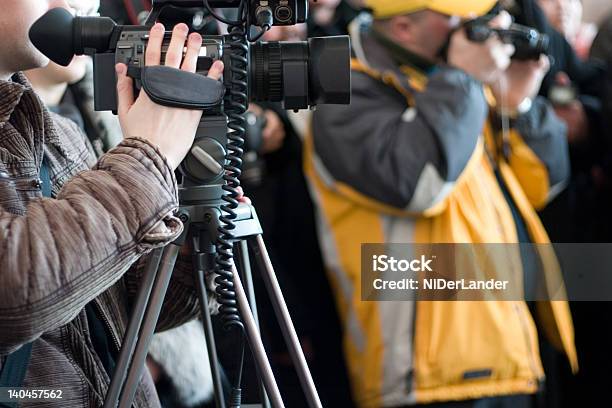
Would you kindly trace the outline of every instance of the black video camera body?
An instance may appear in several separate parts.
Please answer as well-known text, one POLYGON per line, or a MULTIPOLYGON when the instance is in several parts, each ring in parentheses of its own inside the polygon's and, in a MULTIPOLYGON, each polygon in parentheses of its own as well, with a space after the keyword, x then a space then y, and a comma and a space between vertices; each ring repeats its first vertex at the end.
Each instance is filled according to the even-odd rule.
MULTIPOLYGON (((312 108, 319 104, 348 104, 350 100, 350 44, 348 36, 313 38, 300 42, 252 42, 249 35, 253 26, 259 27, 262 33, 273 25, 288 25, 306 21, 308 0, 153 0, 152 9, 144 26, 118 25, 109 17, 76 17, 62 7, 50 10, 31 27, 30 37, 34 45, 54 62, 67 66, 75 55, 92 55, 94 63, 94 101, 96 110, 117 110, 117 101, 115 64, 124 62, 128 67, 128 75, 134 79, 136 90, 144 89, 154 102, 165 105, 204 110, 204 115, 197 132, 192 150, 181 165, 182 182, 199 188, 186 188, 183 201, 200 200, 205 196, 219 196, 218 191, 224 183, 236 186, 240 170, 243 140, 245 129, 244 113, 250 101, 282 102, 284 108, 295 110, 312 108), (195 74, 164 66, 145 66, 145 56, 150 29, 168 7, 185 11, 189 9, 204 11, 228 25, 229 35, 203 35, 203 45, 195 74), (222 83, 204 77, 215 60, 222 60, 225 66, 222 83), (238 19, 230 20, 217 14, 212 8, 238 8, 238 19), (211 187, 218 192, 213 194, 201 192, 211 187)), ((166 32, 162 46, 162 55, 167 49, 171 36, 171 32, 166 32)))
MULTIPOLYGON (((150 29, 165 7, 192 8, 203 9, 203 3, 210 7, 243 7, 248 4, 247 20, 261 27, 275 25, 290 25, 305 21, 308 8, 307 0, 180 0, 154 0, 151 12, 144 26, 117 25, 112 19, 105 17, 74 17, 64 9, 52 9, 34 24, 30 32, 30 36, 34 44, 53 61, 61 65, 68 65, 74 55, 89 54, 94 60, 95 110, 116 110, 117 103, 114 66, 118 63, 125 63, 131 73, 137 73, 144 65, 144 57, 150 29)), ((283 102, 284 108, 296 110, 309 108, 321 103, 346 104, 350 102, 350 43, 347 36, 313 38, 303 42, 263 42, 238 44, 232 34, 224 35, 204 36, 202 52, 198 64, 198 73, 205 73, 217 58, 225 63, 224 82, 228 88, 235 79, 236 61, 239 60, 247 71, 247 78, 240 78, 248 84, 248 100, 257 101, 283 102), (246 57, 236 55, 244 52, 246 47, 246 57)), ((171 33, 167 31, 162 51, 166 49, 171 33)))
MULTIPOLYGON (((245 64, 248 68, 249 101, 282 102, 285 109, 306 109, 321 103, 348 103, 350 95, 349 44, 347 37, 327 37, 323 38, 313 38, 303 42, 258 42, 249 46, 248 60, 245 64)), ((116 110, 116 89, 108 84, 114 83, 114 66, 118 63, 125 63, 131 71, 144 67, 144 57, 149 28, 138 26, 124 26, 118 37, 114 53, 94 53, 95 97, 96 110, 116 110)), ((230 84, 234 76, 232 55, 235 55, 231 35, 204 36, 197 68, 197 73, 206 74, 215 60, 222 60, 225 66, 224 83, 230 84)), ((161 52, 164 52, 171 35, 167 32, 161 52)))
MULTIPOLYGON (((94 58, 94 101, 96 110, 117 110, 117 101, 115 64, 125 63, 138 91, 142 89, 157 103, 185 108, 199 109, 204 111, 191 151, 181 165, 182 184, 181 197, 182 202, 200 202, 208 197, 218 199, 224 186, 231 186, 232 197, 236 196, 245 128, 244 114, 250 101, 282 102, 285 109, 307 109, 323 103, 346 104, 350 103, 350 42, 347 36, 315 38, 300 42, 253 42, 249 35, 255 25, 262 33, 274 25, 288 25, 306 21, 308 0, 152 0, 152 10, 143 26, 118 25, 109 17, 76 17, 63 8, 51 9, 31 27, 30 37, 34 45, 54 62, 67 66, 75 55, 87 54, 94 58), (168 7, 184 11, 194 9, 205 12, 228 25, 229 35, 203 35, 203 45, 195 74, 164 66, 145 66, 145 54, 151 27, 168 7), (225 66, 222 83, 203 77, 215 60, 222 60, 225 66), (238 8, 237 20, 230 20, 217 14, 212 8, 238 8)), ((167 49, 172 33, 166 32, 162 46, 162 55, 167 49)), ((235 198, 224 197, 236 206, 235 198)))

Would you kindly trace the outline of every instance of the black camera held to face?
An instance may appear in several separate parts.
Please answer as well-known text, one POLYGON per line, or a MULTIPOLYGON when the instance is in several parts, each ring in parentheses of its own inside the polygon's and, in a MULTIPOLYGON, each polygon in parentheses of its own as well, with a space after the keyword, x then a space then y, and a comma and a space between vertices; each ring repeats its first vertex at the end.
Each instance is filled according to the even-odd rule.
POLYGON ((540 33, 536 29, 518 24, 512 24, 509 28, 505 29, 492 28, 488 24, 490 19, 484 18, 467 21, 464 25, 468 39, 475 42, 484 42, 492 35, 497 35, 504 43, 513 45, 516 49, 511 59, 524 61, 531 60, 539 60, 542 54, 548 54, 549 42, 549 37, 545 34, 540 33))

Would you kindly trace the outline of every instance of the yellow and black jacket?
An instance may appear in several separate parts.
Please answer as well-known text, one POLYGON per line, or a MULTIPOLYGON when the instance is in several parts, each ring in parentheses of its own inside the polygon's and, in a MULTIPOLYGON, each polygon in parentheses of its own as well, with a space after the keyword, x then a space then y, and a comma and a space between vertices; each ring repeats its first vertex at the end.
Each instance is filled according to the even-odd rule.
MULTIPOLYGON (((543 207, 549 198, 565 184, 569 171, 565 129, 543 100, 535 100, 531 111, 516 119, 510 132, 508 154, 498 155, 487 102, 482 85, 461 71, 443 66, 425 73, 414 66, 399 66, 378 40, 367 34, 352 34, 356 58, 353 62, 353 97, 351 106, 322 106, 314 113, 312 135, 305 142, 305 169, 318 210, 318 225, 322 247, 344 326, 344 346, 354 395, 360 407, 379 407, 535 392, 544 375, 539 355, 537 330, 525 301, 450 302, 363 302, 360 294, 361 243, 518 243, 516 225, 499 180, 513 199, 533 243, 548 243, 548 238, 533 208, 543 207)), ((538 302, 539 317, 552 343, 564 350, 574 370, 577 365, 572 322, 566 302, 538 302)), ((541 254, 541 261, 557 274, 559 269, 553 254, 541 254)))

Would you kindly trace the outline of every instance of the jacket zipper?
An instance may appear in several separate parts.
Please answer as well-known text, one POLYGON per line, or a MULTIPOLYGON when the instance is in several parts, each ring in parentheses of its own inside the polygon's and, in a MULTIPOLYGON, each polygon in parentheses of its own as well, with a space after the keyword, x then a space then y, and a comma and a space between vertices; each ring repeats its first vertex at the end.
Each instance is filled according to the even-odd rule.
MULTIPOLYGON (((534 353, 529 335, 529 331, 526 323, 524 313, 522 313, 520 309, 518 304, 514 303, 513 307, 517 314, 522 328, 524 338, 526 343, 530 368, 536 378, 536 381, 539 381, 538 372, 534 358, 534 353)), ((493 167, 493 172, 498 167, 497 163, 496 163, 487 150, 487 155, 489 162, 493 167)), ((505 181, 502 174, 501 178, 501 182, 505 183, 505 181)), ((489 191, 485 187, 485 190, 491 198, 489 191)), ((501 226, 499 223, 498 227, 501 231, 501 226)), ((511 191, 509 195, 512 195, 511 191)), ((486 152, 486 145, 485 150, 486 152)))
POLYGON ((110 322, 104 313, 100 304, 99 303, 98 299, 94 299, 94 304, 97 310, 100 317, 107 329, 108 333, 109 333, 115 347, 115 351, 118 352, 120 351, 120 344, 114 333, 113 329, 110 323, 110 322))
MULTIPOLYGON (((109 320, 104 312, 103 313, 102 307, 97 297, 93 302, 94 306, 98 315, 98 316, 103 323, 112 340, 114 346, 117 353, 120 351, 120 345, 118 340, 115 335, 109 320)), ((110 383, 106 385, 106 391, 102 391, 102 395, 103 401, 105 398, 104 393, 107 392, 110 386, 110 383)), ((103 368, 102 370, 104 373, 105 371, 103 368)), ((107 376, 112 377, 111 374, 107 376)), ((109 380, 113 380, 110 377, 109 380)))
MULTIPOLYGON (((523 330, 523 334, 526 342, 527 349, 529 356, 529 363, 537 382, 541 381, 540 380, 536 366, 534 355, 534 351, 532 345, 527 324, 525 320, 525 313, 521 311, 518 304, 514 303, 513 305, 516 312, 523 330)), ((500 182, 504 183, 505 187, 509 194, 511 199, 513 200, 513 194, 508 187, 505 179, 503 175, 500 170, 500 182)), ((514 203, 522 218, 521 209, 514 203)), ((521 264, 522 262, 522 255, 521 257, 521 264)), ((518 245, 521 246, 520 242, 518 245)))

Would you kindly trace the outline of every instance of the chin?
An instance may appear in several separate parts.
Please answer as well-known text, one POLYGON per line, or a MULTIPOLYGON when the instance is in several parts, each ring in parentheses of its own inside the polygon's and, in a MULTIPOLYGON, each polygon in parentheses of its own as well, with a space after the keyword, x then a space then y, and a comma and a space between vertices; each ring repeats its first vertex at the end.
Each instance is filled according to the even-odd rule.
POLYGON ((24 71, 39 68, 43 68, 49 65, 50 61, 46 56, 36 50, 35 52, 25 56, 21 61, 16 61, 20 66, 17 67, 17 71, 24 71))

